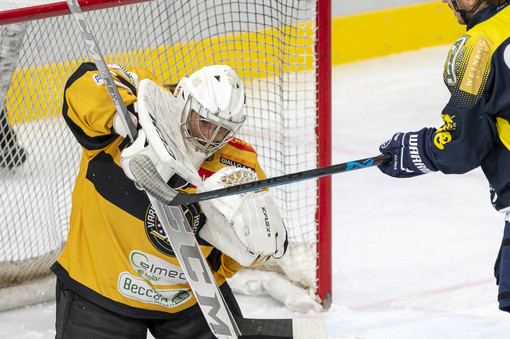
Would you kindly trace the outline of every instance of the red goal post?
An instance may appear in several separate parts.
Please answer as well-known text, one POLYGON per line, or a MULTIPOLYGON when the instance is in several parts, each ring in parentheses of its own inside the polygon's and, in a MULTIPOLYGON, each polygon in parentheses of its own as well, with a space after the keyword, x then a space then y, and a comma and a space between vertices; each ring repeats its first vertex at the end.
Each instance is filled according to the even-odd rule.
MULTIPOLYGON (((236 70, 246 85, 248 118, 240 137, 253 145, 268 176, 276 176, 331 164, 331 0, 251 1, 241 0, 182 1, 168 0, 81 0, 80 4, 107 62, 148 69, 164 82, 171 83, 207 64, 226 63, 236 70)), ((81 61, 90 60, 84 43, 64 1, 44 0, 11 0, 0 4, 0 33, 12 28, 21 32, 21 47, 15 54, 10 47, 11 63, 2 64, 0 54, 0 71, 13 76, 11 80, 0 79, 0 100, 5 99, 5 115, 12 131, 7 137, 13 139, 4 145, 15 144, 26 150, 27 159, 21 165, 0 167, 0 191, 5 192, 0 199, 0 224, 8 225, 21 224, 20 229, 4 227, 0 231, 0 297, 2 290, 13 296, 12 288, 32 282, 37 286, 50 274, 48 268, 57 257, 67 237, 71 192, 81 152, 60 117, 63 83, 81 61), (16 67, 8 69, 13 62, 16 67)), ((277 187, 271 189, 289 229, 291 246, 285 260, 267 264, 267 269, 276 270, 288 279, 319 297, 326 308, 331 301, 331 177, 277 187)), ((51 291, 38 292, 34 290, 29 293, 41 301, 41 293, 46 297, 51 291)), ((14 300, 15 306, 24 303, 14 300)))

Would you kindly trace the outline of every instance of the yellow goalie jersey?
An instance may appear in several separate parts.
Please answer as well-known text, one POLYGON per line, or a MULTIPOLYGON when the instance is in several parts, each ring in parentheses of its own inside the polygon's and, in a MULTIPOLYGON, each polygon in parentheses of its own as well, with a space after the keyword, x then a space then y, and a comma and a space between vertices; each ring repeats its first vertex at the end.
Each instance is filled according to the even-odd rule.
MULTIPOLYGON (((120 155, 127 142, 113 131, 113 120, 116 110, 94 63, 84 63, 69 78, 65 87, 63 107, 63 116, 69 127, 82 147, 83 153, 72 196, 72 207, 70 221, 70 230, 65 248, 51 269, 62 283, 80 295, 105 308, 123 315, 144 318, 157 318, 168 317, 170 313, 183 312, 197 303, 158 220, 156 213, 145 193, 137 189, 134 184, 124 173, 120 163, 120 155)), ((241 166, 254 169, 260 179, 266 178, 257 160, 256 154, 252 147, 239 139, 234 139, 206 160, 199 171, 200 177, 208 177, 225 166, 241 166)), ((112 66, 111 70, 123 100, 130 111, 134 112, 133 104, 136 100, 136 85, 138 81, 147 78, 158 82, 152 74, 142 69, 135 69, 128 72, 120 67, 112 66)), ((208 262, 219 286, 238 271, 242 266, 197 236, 202 251, 208 262)), ((207 220, 198 203, 180 206, 196 235, 207 220)), ((187 192, 195 192, 193 186, 187 192)))

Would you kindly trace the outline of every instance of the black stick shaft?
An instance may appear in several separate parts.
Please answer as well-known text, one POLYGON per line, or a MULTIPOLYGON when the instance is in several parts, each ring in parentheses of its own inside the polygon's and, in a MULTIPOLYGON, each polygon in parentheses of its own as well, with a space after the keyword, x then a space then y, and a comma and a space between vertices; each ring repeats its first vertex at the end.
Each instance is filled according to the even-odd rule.
POLYGON ((247 192, 296 182, 345 172, 363 168, 373 167, 385 163, 389 161, 391 156, 388 154, 381 154, 377 156, 319 168, 294 173, 265 179, 219 189, 211 191, 192 194, 181 192, 171 201, 170 205, 177 205, 186 204, 247 192))

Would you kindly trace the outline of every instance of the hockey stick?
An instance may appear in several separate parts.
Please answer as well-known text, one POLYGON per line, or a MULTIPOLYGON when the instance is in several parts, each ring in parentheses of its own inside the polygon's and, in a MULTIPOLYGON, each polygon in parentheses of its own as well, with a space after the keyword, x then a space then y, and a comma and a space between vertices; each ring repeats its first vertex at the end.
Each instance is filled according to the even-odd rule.
POLYGON ((99 72, 105 84, 116 110, 121 113, 122 121, 127 131, 128 136, 131 141, 135 141, 137 134, 137 130, 133 123, 130 123, 131 119, 126 106, 123 101, 112 77, 95 38, 84 16, 80 6, 76 0, 66 0, 68 6, 72 14, 75 19, 82 34, 84 40, 89 50, 90 55, 94 61, 99 72))
POLYGON ((248 192, 265 188, 277 186, 301 181, 359 169, 371 167, 389 162, 391 156, 388 154, 381 154, 377 156, 324 167, 289 174, 251 182, 210 191, 198 193, 188 193, 181 191, 177 191, 171 188, 165 183, 148 157, 144 156, 135 157, 131 162, 131 166, 136 168, 141 178, 139 183, 144 189, 163 203, 167 205, 179 205, 186 204, 248 192))
MULTIPOLYGON (((326 331, 324 322, 320 319, 250 319, 240 318, 234 319, 225 302, 208 264, 198 244, 194 234, 182 211, 179 207, 165 205, 147 191, 148 196, 156 211, 157 216, 178 259, 207 322, 215 336, 219 338, 233 339, 239 336, 285 338, 326 338, 326 331)), ((83 15, 77 0, 66 0, 70 10, 76 20, 95 63, 109 92, 110 96, 128 131, 128 136, 132 142, 136 139, 137 131, 129 116, 127 109, 123 101, 104 60, 96 41, 83 15)))

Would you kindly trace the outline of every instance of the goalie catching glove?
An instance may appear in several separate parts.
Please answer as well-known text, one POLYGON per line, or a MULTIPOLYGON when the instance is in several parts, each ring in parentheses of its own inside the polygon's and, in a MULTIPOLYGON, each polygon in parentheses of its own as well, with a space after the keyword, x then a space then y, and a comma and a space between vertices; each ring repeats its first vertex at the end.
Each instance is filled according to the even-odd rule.
MULTIPOLYGON (((122 152, 120 160, 125 174, 137 183, 137 179, 129 164, 137 157, 146 156, 153 164, 162 180, 173 188, 181 188, 186 187, 191 183, 201 182, 195 167, 191 162, 188 157, 180 129, 179 121, 183 110, 183 105, 171 94, 154 82, 148 79, 143 79, 139 85, 137 103, 139 121, 141 128, 135 141, 122 152)), ((138 183, 140 187, 155 185, 160 181, 155 178, 154 183, 150 182, 138 183)))
MULTIPOLYGON (((207 218, 207 222, 199 233, 200 237, 208 242, 216 248, 236 261, 243 266, 249 266, 257 260, 272 256, 278 258, 284 255, 288 243, 286 230, 276 204, 267 191, 257 191, 199 202, 207 218)), ((255 172, 249 169, 230 167, 224 167, 203 182, 198 191, 207 191, 226 187, 257 180, 257 176, 255 172)))

